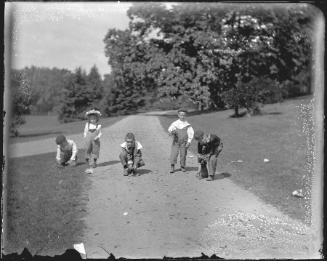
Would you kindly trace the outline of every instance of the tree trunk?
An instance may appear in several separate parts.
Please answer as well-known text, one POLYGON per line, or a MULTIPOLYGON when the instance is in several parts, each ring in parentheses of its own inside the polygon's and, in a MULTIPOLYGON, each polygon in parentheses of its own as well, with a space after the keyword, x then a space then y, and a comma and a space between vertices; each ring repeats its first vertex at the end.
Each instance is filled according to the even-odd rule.
POLYGON ((234 107, 235 113, 235 117, 239 117, 239 107, 237 105, 234 107))

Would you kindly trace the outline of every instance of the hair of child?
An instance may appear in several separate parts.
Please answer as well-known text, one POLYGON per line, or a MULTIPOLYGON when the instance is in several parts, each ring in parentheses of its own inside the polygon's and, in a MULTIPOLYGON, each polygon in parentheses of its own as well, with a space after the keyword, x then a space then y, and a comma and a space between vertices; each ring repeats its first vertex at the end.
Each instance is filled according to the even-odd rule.
POLYGON ((194 134, 194 138, 195 140, 199 140, 204 136, 204 132, 201 130, 197 130, 194 134))
POLYGON ((59 145, 63 144, 66 140, 66 137, 63 135, 58 135, 56 138, 56 144, 59 145))
POLYGON ((185 108, 181 108, 180 109, 179 108, 177 112, 179 113, 182 112, 187 113, 187 110, 185 108))
POLYGON ((132 133, 130 132, 126 134, 125 139, 126 140, 130 139, 134 141, 135 141, 135 135, 132 133))

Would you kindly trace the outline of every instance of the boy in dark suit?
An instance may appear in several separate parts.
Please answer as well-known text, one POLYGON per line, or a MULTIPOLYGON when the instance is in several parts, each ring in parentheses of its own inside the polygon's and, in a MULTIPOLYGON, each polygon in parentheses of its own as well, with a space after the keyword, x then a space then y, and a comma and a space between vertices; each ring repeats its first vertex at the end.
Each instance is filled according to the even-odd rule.
POLYGON ((217 165, 217 160, 219 155, 223 148, 223 144, 218 136, 214 134, 204 134, 204 132, 200 130, 195 132, 194 139, 198 141, 198 162, 200 163, 199 170, 197 177, 200 179, 208 177, 206 180, 210 181, 214 180, 214 177, 217 165))

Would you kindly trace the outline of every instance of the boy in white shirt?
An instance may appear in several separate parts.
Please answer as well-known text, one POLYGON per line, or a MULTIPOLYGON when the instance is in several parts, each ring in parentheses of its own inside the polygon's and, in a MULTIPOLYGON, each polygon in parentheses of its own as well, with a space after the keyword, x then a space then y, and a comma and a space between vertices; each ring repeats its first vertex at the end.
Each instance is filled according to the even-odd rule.
POLYGON ((93 168, 96 168, 97 164, 97 159, 99 158, 100 146, 100 138, 102 135, 101 128, 101 124, 99 124, 99 119, 101 115, 100 111, 96 110, 97 109, 93 109, 85 113, 88 119, 88 121, 85 125, 84 132, 84 137, 86 145, 86 153, 85 158, 91 169, 87 169, 86 172, 90 172, 91 174, 93 168), (92 161, 93 158, 93 163, 92 161))
POLYGON ((180 161, 181 169, 184 173, 186 171, 185 167, 186 163, 186 159, 187 151, 190 145, 194 135, 194 131, 192 127, 186 120, 186 110, 182 109, 178 109, 178 117, 179 119, 175 121, 169 126, 168 130, 169 134, 173 137, 173 142, 172 142, 170 158, 171 168, 170 173, 174 173, 178 155, 180 155, 180 161))
POLYGON ((76 166, 77 160, 77 148, 76 144, 73 140, 69 139, 67 139, 64 135, 60 135, 56 137, 57 150, 56 159, 57 163, 60 167, 69 165, 76 166))
POLYGON ((137 174, 137 168, 144 166, 145 164, 142 158, 142 154, 141 149, 144 149, 143 148, 140 142, 136 140, 134 134, 132 133, 127 133, 125 137, 125 141, 121 145, 122 150, 119 156, 122 165, 124 169, 124 174, 122 175, 127 176, 131 174, 137 174))

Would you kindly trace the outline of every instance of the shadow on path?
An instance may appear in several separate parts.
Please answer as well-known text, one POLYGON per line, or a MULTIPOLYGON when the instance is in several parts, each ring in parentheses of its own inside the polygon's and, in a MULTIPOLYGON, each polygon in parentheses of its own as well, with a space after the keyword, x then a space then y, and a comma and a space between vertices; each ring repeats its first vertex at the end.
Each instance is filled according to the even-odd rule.
POLYGON ((83 165, 87 163, 85 162, 84 162, 80 161, 82 162, 77 162, 76 165, 77 166, 83 165))
POLYGON ((269 112, 264 114, 271 115, 280 115, 283 113, 281 112, 275 111, 277 112, 269 112))
POLYGON ((97 164, 97 167, 104 167, 109 165, 113 165, 121 162, 117 160, 114 160, 110 161, 104 162, 97 164))
POLYGON ((137 169, 137 173, 135 174, 129 174, 128 177, 136 177, 146 174, 152 173, 152 170, 146 169, 137 169))
POLYGON ((146 169, 137 169, 137 174, 140 175, 148 174, 152 172, 152 170, 146 169))
POLYGON ((198 169, 198 167, 186 167, 186 171, 197 171, 198 169))
POLYGON ((217 174, 214 176, 214 180, 218 180, 231 177, 231 174, 226 172, 218 174, 217 174))
MULTIPOLYGON (((186 170, 185 174, 186 173, 193 171, 197 171, 198 169, 198 167, 187 167, 185 168, 186 170)), ((181 168, 176 168, 174 172, 182 172, 181 168)), ((169 171, 168 168, 167 171, 169 171)))

